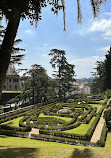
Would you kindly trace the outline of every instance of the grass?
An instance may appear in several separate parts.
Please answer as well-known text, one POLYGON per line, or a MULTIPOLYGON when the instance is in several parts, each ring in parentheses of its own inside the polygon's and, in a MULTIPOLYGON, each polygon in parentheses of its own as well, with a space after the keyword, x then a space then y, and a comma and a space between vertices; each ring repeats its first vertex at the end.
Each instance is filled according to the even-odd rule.
MULTIPOLYGON (((111 133, 108 133, 106 141, 106 144, 104 148, 86 147, 82 146, 78 146, 66 144, 52 142, 48 142, 36 140, 31 139, 27 138, 11 137, 6 136, 2 135, 0 137, 0 146, 7 146, 5 147, 1 147, 0 154, 0 158, 28 158, 26 157, 35 158, 111 158, 111 133), (13 147, 15 148, 12 148, 13 147)), ((82 131, 79 126, 78 128, 79 132, 82 132, 83 128, 82 126, 82 131)), ((16 120, 15 118, 14 120, 16 120)), ((85 126, 84 128, 86 128, 85 126)))
POLYGON ((57 149, 51 148, 11 148, 7 149, 4 149, 0 150, 0 158, 29 158, 27 157, 32 158, 111 158, 111 155, 110 150, 106 150, 102 151, 101 149, 97 150, 88 148, 82 149, 77 148, 71 149, 67 148, 69 149, 65 149, 61 148, 59 149, 55 148, 57 149))
POLYGON ((42 113, 38 116, 41 117, 51 117, 63 120, 67 122, 68 122, 73 118, 63 117, 53 116, 45 115, 42 113))
MULTIPOLYGON (((71 145, 67 144, 58 143, 52 142, 48 142, 30 139, 29 138, 11 137, 0 135, 0 146, 6 146, 0 148, 0 158, 28 158, 26 157, 35 158, 111 158, 111 132, 109 132, 107 136, 106 143, 105 147, 103 148, 88 147, 71 145)), ((91 125, 94 119, 94 117, 93 117, 90 122, 89 124, 83 124, 76 128, 71 130, 67 130, 68 133, 80 133, 83 135, 85 134, 91 125)), ((23 117, 19 117, 19 118, 9 121, 8 121, 3 124, 9 124, 7 125, 18 127, 19 123, 19 120, 23 117)), ((41 113, 39 117, 49 117, 58 118, 66 121, 67 122, 71 120, 73 118, 62 117, 54 116, 50 116, 42 114, 41 113)), ((98 108, 97 112, 99 112, 101 105, 97 104, 90 104, 98 108)))
POLYGON ((8 121, 1 124, 6 125, 14 127, 19 127, 19 122, 23 117, 24 116, 17 118, 10 121, 8 121))
POLYGON ((107 136, 106 141, 105 147, 110 147, 111 149, 111 132, 108 132, 107 136))
POLYGON ((79 126, 73 129, 67 130, 62 132, 68 133, 79 134, 83 136, 84 135, 85 135, 93 122, 95 118, 94 116, 89 123, 90 124, 82 124, 79 126))
POLYGON ((2 93, 21 93, 21 91, 2 91, 2 93))
POLYGON ((35 158, 111 158, 111 133, 108 133, 108 138, 106 141, 106 145, 104 148, 100 148, 88 147, 71 145, 59 143, 52 142, 48 142, 36 140, 34 140, 27 138, 10 137, 6 136, 0 136, 0 145, 3 146, 8 146, 6 147, 1 147, 0 154, 0 158, 28 158, 26 157, 35 158), (6 148, 8 147, 15 147, 13 148, 6 148))
POLYGON ((97 114, 99 112, 102 106, 103 105, 97 104, 88 104, 90 105, 94 108, 97 107, 97 114))
POLYGON ((97 102, 102 104, 103 102, 104 104, 105 98, 104 100, 96 101, 97 102))
POLYGON ((48 142, 36 140, 31 139, 27 138, 14 137, 10 137, 2 135, 0 135, 0 146, 20 147, 25 147, 40 148, 72 148, 76 147, 77 149, 77 147, 81 148, 85 148, 82 146, 75 146, 67 144, 58 143, 52 142, 48 142))

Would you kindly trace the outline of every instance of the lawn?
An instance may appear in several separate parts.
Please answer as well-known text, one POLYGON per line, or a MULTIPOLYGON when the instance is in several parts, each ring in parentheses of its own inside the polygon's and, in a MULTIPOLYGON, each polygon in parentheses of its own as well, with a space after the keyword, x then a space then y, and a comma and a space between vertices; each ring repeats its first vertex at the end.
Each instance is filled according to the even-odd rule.
POLYGON ((50 117, 57 118, 63 120, 67 122, 71 121, 72 118, 64 117, 53 116, 45 115, 42 113, 38 116, 41 117, 50 117))
POLYGON ((105 102, 106 99, 98 101, 95 102, 101 103, 101 104, 105 102))
MULTIPOLYGON (((3 136, 5 135, 0 135, 0 158, 44 158, 111 158, 111 133, 108 133, 105 146, 104 148, 96 147, 89 147, 72 145, 60 143, 51 142, 47 142, 43 141, 35 140, 27 138, 13 137, 3 136)), ((73 129, 64 131, 64 132, 84 135, 87 131, 91 125, 95 118, 94 116, 89 123, 90 124, 82 124, 78 127, 73 129)), ((10 126, 19 127, 19 121, 24 117, 21 117, 8 121, 2 124, 6 124, 10 126)), ((63 117, 44 115, 43 113, 38 116, 40 117, 51 117, 61 119, 67 122, 69 122, 72 118, 63 117)), ((96 107, 97 107, 97 111, 98 113, 102 106, 99 104, 90 104, 93 108, 96 107)))
POLYGON ((19 127, 19 122, 23 117, 24 116, 20 117, 19 117, 10 121, 9 121, 2 123, 2 125, 6 125, 15 127, 19 127))
POLYGON ((79 134, 83 136, 85 135, 93 122, 95 118, 94 116, 89 123, 90 124, 82 124, 79 126, 73 129, 67 130, 62 132, 68 133, 79 134))
POLYGON ((102 106, 103 105, 97 104, 88 104, 90 105, 94 108, 97 107, 97 114, 99 112, 102 106))
POLYGON ((9 136, 0 136, 0 145, 3 146, 7 146, 7 147, 1 147, 0 154, 0 158, 28 158, 26 157, 35 158, 111 158, 111 133, 108 133, 108 138, 106 141, 106 145, 104 148, 100 148, 88 147, 71 145, 59 143, 49 142, 42 141, 29 139, 30 138, 7 137, 9 136), (15 147, 13 148, 6 148, 9 146, 11 147, 15 147))

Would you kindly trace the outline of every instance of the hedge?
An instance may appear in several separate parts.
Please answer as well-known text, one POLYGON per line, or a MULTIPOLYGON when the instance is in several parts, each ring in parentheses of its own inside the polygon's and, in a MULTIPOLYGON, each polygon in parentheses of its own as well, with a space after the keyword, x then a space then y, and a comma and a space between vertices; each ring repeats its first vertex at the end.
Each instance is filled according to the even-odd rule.
POLYGON ((21 127, 14 127, 6 125, 0 125, 0 130, 3 129, 15 131, 26 132, 32 131, 31 130, 31 126, 21 127))
POLYGON ((90 140, 93 133, 100 118, 100 115, 97 115, 94 120, 92 124, 88 130, 86 135, 88 140, 90 140))
POLYGON ((63 126, 65 126, 73 124, 77 121, 77 117, 75 117, 70 120, 72 121, 68 121, 70 122, 64 124, 63 126))
POLYGON ((89 115, 90 116, 86 116, 88 117, 84 120, 84 123, 88 124, 92 118, 92 116, 93 118, 97 110, 96 106, 89 115))
POLYGON ((41 130, 40 128, 39 133, 42 134, 48 135, 61 137, 74 139, 81 140, 87 140, 87 136, 85 135, 86 136, 81 136, 81 134, 79 134, 67 133, 55 131, 45 130, 41 130))
POLYGON ((95 143, 90 142, 81 140, 69 139, 70 138, 57 137, 48 135, 38 134, 40 135, 32 134, 31 137, 31 139, 41 140, 45 141, 54 142, 62 143, 74 145, 78 145, 81 146, 79 145, 90 146, 88 145, 93 146, 97 146, 97 144, 95 143))
POLYGON ((89 113, 91 112, 92 108, 88 109, 88 111, 78 120, 82 121, 86 118, 89 113))
POLYGON ((106 146, 105 145, 106 138, 107 134, 106 122, 104 122, 104 124, 100 138, 101 139, 97 141, 97 144, 102 147, 106 146))
POLYGON ((25 138, 28 137, 28 133, 20 132, 11 130, 1 129, 0 130, 0 135, 4 135, 17 137, 21 137, 25 138))
POLYGON ((27 125, 23 123, 27 120, 27 117, 23 117, 19 122, 19 126, 22 127, 26 127, 27 125))

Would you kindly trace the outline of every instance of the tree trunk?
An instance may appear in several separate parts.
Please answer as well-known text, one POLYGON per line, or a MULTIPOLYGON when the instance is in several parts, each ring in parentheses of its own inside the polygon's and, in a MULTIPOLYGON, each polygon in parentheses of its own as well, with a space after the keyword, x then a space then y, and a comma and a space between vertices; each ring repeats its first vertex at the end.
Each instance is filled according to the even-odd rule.
POLYGON ((20 21, 20 16, 17 17, 16 15, 16 18, 11 18, 13 19, 9 20, 6 31, 1 47, 0 52, 0 98, 1 100, 2 88, 3 90, 3 85, 5 81, 6 74, 10 61, 12 49, 14 42, 14 40, 16 36, 17 31, 20 21))

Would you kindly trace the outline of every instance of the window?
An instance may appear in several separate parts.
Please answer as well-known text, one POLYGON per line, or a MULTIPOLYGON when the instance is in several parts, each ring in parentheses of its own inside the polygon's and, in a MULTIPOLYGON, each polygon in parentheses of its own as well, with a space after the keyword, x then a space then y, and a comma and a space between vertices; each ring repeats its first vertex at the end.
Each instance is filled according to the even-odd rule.
POLYGON ((17 85, 15 85, 15 89, 17 89, 17 85))
POLYGON ((9 82, 11 82, 11 79, 9 79, 9 82))
POLYGON ((6 89, 6 85, 4 85, 4 89, 6 89))

